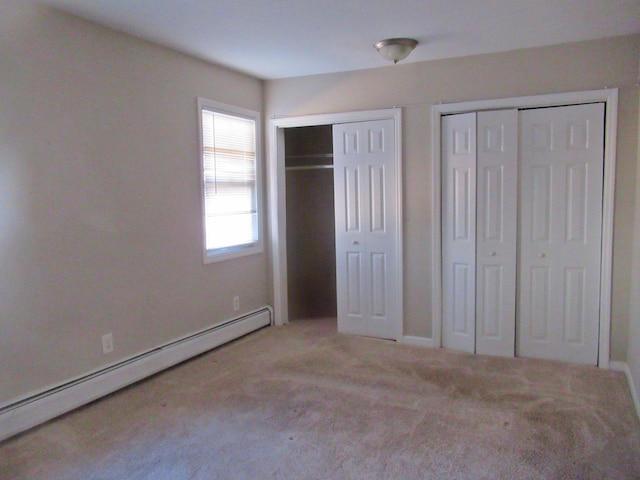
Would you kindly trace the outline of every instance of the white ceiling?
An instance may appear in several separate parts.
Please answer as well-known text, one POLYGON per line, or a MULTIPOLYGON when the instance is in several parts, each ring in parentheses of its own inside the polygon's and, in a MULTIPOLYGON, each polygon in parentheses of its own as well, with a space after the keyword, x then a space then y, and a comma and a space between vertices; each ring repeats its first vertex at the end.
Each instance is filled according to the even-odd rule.
POLYGON ((45 3, 111 27, 204 59, 265 79, 269 79, 379 67, 389 65, 373 48, 374 42, 389 37, 413 37, 421 43, 404 63, 478 54, 607 37, 640 32, 640 0, 40 0, 45 3))

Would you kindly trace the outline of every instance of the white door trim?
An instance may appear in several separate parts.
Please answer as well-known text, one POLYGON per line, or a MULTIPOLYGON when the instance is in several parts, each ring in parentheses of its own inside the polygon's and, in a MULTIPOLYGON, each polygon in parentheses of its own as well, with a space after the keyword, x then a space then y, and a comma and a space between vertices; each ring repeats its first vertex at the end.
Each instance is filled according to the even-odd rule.
POLYGON ((617 123, 618 89, 599 90, 542 95, 435 105, 432 108, 432 219, 433 223, 432 238, 432 258, 434 267, 432 274, 432 340, 435 347, 442 346, 442 300, 441 189, 440 185, 441 173, 441 116, 449 114, 508 108, 529 108, 599 102, 605 102, 605 135, 602 246, 601 269, 599 342, 598 365, 602 368, 608 368, 610 353, 611 301, 613 241, 617 123))
POLYGON ((394 316, 398 323, 396 330, 398 334, 397 340, 401 340, 403 328, 403 248, 402 233, 403 229, 402 152, 402 113, 400 108, 389 109, 325 114, 291 117, 275 118, 270 120, 267 151, 269 231, 269 241, 271 256, 275 319, 276 326, 288 323, 288 307, 286 245, 286 187, 284 163, 284 128, 324 125, 390 119, 394 119, 396 181, 398 226, 396 236, 398 266, 396 279, 398 306, 394 316))

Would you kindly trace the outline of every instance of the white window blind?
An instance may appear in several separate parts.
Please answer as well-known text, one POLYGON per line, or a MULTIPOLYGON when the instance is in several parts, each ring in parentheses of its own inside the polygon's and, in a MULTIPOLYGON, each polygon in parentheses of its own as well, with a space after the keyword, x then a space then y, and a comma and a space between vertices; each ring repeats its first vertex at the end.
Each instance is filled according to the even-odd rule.
POLYGON ((223 253, 229 250, 253 246, 259 241, 256 154, 256 120, 222 113, 202 108, 202 155, 204 194, 205 247, 207 255, 223 253))

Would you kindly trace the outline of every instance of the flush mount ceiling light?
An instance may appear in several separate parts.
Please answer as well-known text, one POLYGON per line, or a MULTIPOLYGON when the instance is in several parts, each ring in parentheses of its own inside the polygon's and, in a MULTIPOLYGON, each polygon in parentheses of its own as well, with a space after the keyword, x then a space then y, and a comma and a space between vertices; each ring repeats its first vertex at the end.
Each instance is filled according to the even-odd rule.
POLYGON ((417 40, 409 38, 389 38, 377 42, 374 46, 379 53, 385 58, 395 64, 408 56, 418 44, 417 40))

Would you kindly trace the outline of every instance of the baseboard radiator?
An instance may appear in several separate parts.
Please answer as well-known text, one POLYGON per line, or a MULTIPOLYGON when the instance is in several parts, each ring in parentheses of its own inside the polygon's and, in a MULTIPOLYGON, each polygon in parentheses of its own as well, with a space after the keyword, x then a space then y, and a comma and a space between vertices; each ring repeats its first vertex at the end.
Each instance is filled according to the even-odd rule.
POLYGON ((273 323, 273 312, 269 306, 178 339, 117 363, 32 395, 0 408, 0 441, 24 431, 161 371, 273 323))

